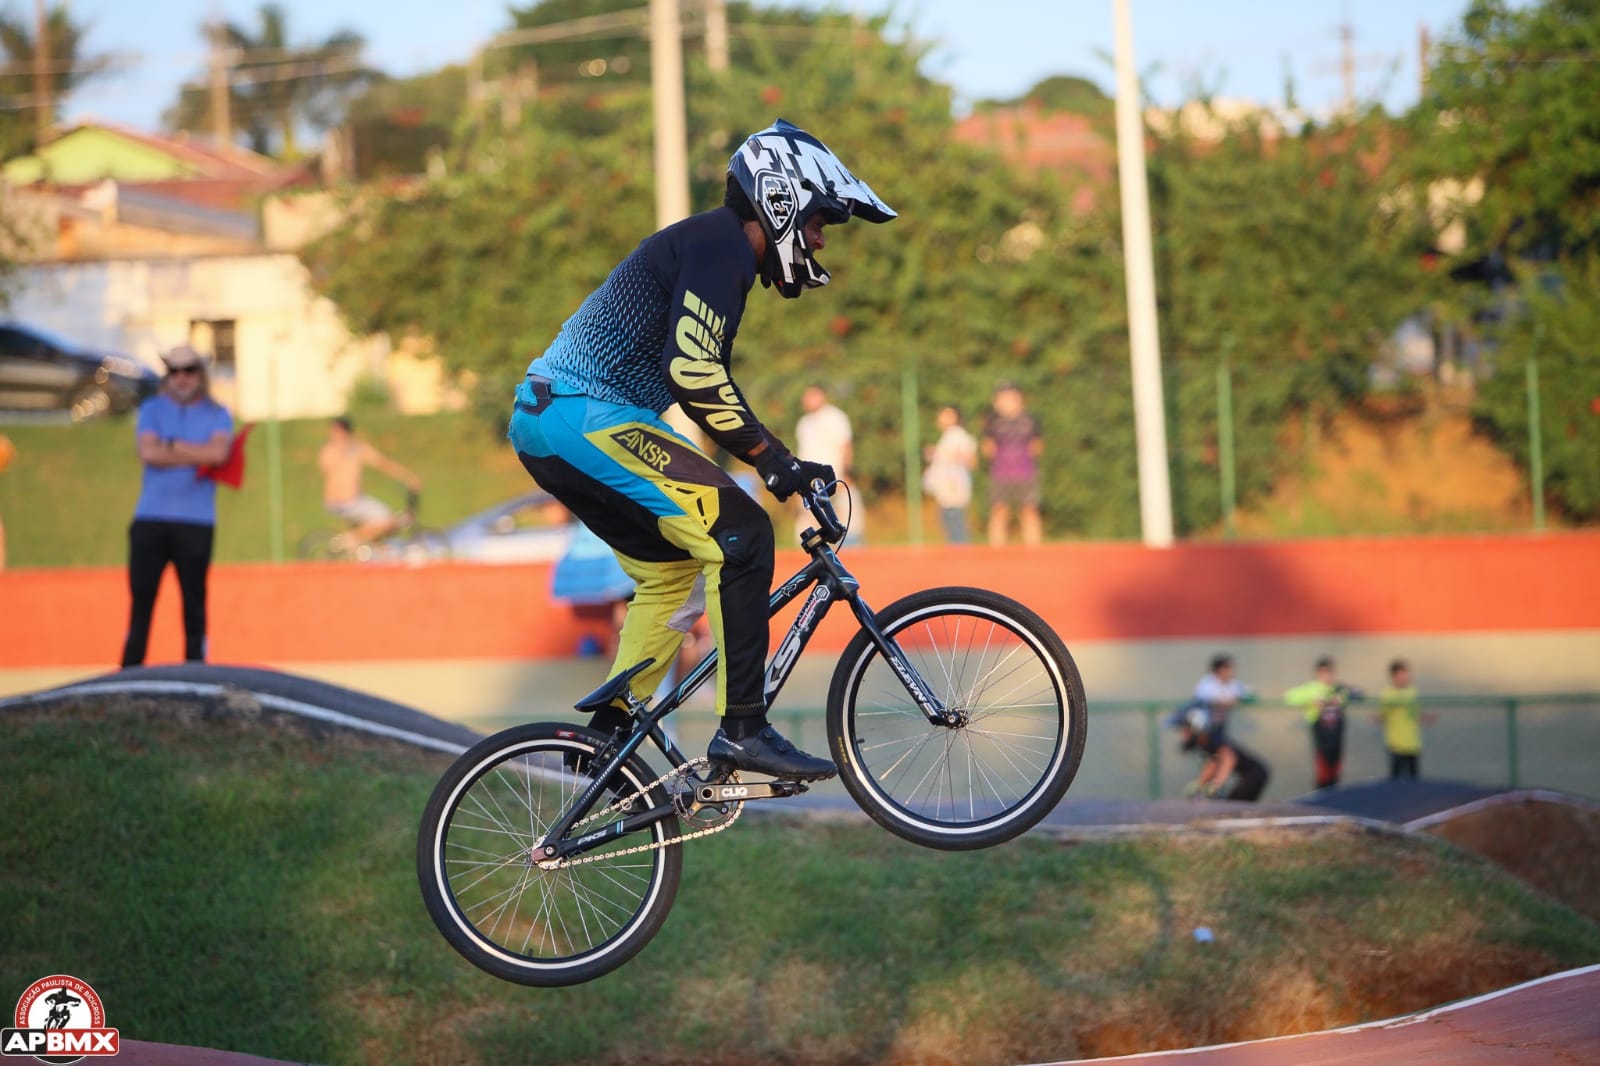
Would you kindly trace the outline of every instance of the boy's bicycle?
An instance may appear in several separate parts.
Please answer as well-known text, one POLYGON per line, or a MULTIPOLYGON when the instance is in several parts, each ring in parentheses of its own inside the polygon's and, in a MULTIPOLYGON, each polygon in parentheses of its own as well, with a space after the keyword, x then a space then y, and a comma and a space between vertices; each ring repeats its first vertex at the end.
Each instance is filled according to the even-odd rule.
MULTIPOLYGON (((478 743, 448 768, 425 807, 418 839, 417 872, 428 911, 447 941, 470 962, 499 978, 534 986, 572 985, 602 976, 634 957, 662 927, 680 884, 684 842, 725 830, 740 816, 745 801, 791 797, 807 791, 800 781, 744 781, 736 771, 683 755, 659 726, 718 667, 714 650, 654 707, 631 696, 629 681, 648 661, 612 678, 576 706, 587 713, 625 698, 633 728, 610 735, 570 722, 531 723, 509 728, 478 743), (648 737, 673 767, 660 775, 640 755, 648 737)), ((831 755, 851 796, 880 825, 911 842, 945 851, 983 848, 1011 840, 1052 811, 1075 776, 1085 744, 1086 704, 1080 675, 1065 644, 1034 612, 1005 596, 976 588, 946 587, 915 593, 874 614, 833 549, 845 532, 818 482, 802 499, 820 526, 801 535, 811 561, 770 595, 772 614, 805 594, 797 616, 768 663, 764 688, 769 706, 832 603, 846 600, 860 627, 838 662, 827 699, 826 726, 831 755)))
POLYGON ((418 525, 419 492, 412 490, 407 492, 404 510, 396 514, 394 528, 372 541, 360 542, 354 536, 354 526, 348 523, 338 529, 314 529, 304 535, 298 545, 299 558, 311 560, 413 562, 444 558, 449 555, 449 542, 441 532, 418 525))

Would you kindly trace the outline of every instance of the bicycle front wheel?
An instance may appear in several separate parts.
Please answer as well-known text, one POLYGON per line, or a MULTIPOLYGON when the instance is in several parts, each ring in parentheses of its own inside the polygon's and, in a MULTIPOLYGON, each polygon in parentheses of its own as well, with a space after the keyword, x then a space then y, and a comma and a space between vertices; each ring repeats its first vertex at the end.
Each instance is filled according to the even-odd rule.
POLYGON ((343 534, 337 531, 325 529, 318 529, 306 533, 301 539, 298 545, 298 555, 301 559, 314 560, 338 558, 343 554, 343 534))
MULTIPOLYGON (((585 861, 548 871, 532 862, 531 851, 592 780, 573 766, 585 767, 606 740, 592 729, 559 723, 536 723, 510 728, 479 743, 456 761, 439 782, 425 809, 419 834, 417 860, 419 883, 430 916, 451 946, 471 963, 502 979, 532 986, 565 986, 592 980, 626 963, 650 941, 666 919, 680 882, 682 861, 676 816, 667 818, 578 857, 585 861)), ((656 777, 637 756, 620 769, 624 793, 637 795, 656 777)), ((659 785, 643 796, 646 807, 668 801, 659 785)))
POLYGON ((847 790, 866 813, 890 831, 920 845, 949 851, 989 847, 1014 838, 1046 816, 1061 799, 1077 772, 1085 744, 1086 705, 1081 678, 1066 645, 1037 614, 1010 598, 981 589, 953 587, 922 591, 896 602, 876 615, 877 624, 927 686, 959 719, 958 725, 933 724, 915 702, 905 682, 864 630, 850 642, 836 668, 829 694, 827 720, 830 744, 847 790))

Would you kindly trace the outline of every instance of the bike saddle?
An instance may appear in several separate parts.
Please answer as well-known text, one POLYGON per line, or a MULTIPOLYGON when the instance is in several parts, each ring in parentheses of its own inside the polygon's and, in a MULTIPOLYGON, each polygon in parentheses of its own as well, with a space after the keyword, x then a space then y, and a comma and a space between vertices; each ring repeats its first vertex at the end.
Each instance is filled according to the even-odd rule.
POLYGON ((575 704, 575 709, 580 712, 593 714, 604 708, 615 707, 614 701, 628 693, 630 681, 633 677, 653 664, 654 658, 648 658, 608 680, 593 692, 575 704))

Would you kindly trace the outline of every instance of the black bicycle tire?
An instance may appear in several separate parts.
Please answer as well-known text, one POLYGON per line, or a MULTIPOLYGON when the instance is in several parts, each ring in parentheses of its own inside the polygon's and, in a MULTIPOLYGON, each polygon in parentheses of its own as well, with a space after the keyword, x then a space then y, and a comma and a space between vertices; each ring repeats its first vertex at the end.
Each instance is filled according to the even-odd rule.
POLYGON ((883 658, 865 631, 859 632, 848 644, 835 669, 828 697, 827 726, 830 747, 845 787, 857 804, 882 827, 913 843, 940 850, 974 850, 1007 842, 1036 825, 1059 803, 1077 773, 1086 741, 1087 711, 1081 676, 1065 643, 1036 613, 1013 599, 991 591, 964 587, 947 587, 921 591, 895 602, 875 615, 879 628, 891 636, 919 621, 947 614, 962 614, 996 621, 1028 644, 1046 667, 1061 710, 1060 733, 1041 774, 1019 803, 998 815, 966 821, 938 820, 917 814, 889 796, 864 756, 856 716, 860 685, 868 665, 883 658))
MULTIPOLYGON (((681 881, 682 850, 674 844, 639 854, 652 856, 649 897, 615 934, 596 947, 568 956, 535 958, 513 952, 484 935, 456 903, 443 868, 446 821, 471 786, 508 759, 532 751, 594 753, 607 741, 596 731, 574 724, 543 722, 516 726, 484 739, 459 757, 439 780, 424 810, 418 833, 417 868, 419 884, 428 913, 447 942, 462 957, 486 972, 509 982, 538 987, 559 987, 584 983, 614 971, 638 954, 654 937, 668 917, 681 881)), ((657 777, 642 759, 635 755, 623 768, 636 791, 657 777)), ((677 818, 667 818, 648 831, 654 842, 672 841, 680 834, 677 818)), ((666 801, 664 789, 658 787, 645 796, 650 806, 666 801)))

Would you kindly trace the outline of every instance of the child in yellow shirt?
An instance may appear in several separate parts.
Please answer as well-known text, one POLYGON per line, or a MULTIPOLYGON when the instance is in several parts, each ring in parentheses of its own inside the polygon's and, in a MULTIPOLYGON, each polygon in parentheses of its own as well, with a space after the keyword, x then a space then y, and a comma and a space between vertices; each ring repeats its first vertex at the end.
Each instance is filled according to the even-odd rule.
POLYGON ((1385 745, 1389 754, 1391 780, 1406 778, 1414 780, 1418 777, 1422 742, 1421 724, 1432 724, 1436 716, 1430 714, 1425 716, 1420 712, 1418 691, 1411 683, 1410 667, 1406 661, 1397 658, 1389 666, 1390 684, 1380 692, 1378 718, 1383 723, 1385 745))

